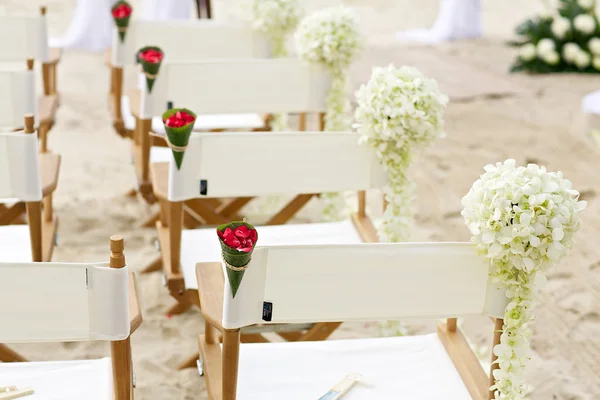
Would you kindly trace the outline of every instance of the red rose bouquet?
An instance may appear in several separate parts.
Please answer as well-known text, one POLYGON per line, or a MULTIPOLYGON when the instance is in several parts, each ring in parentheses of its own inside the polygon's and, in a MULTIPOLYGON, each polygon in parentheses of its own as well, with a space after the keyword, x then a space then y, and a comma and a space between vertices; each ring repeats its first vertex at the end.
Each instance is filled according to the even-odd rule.
POLYGON ((246 269, 250 262, 252 253, 256 245, 258 237, 257 231, 252 225, 245 222, 231 222, 231 223, 218 226, 217 230, 222 252, 222 256, 226 266, 227 277, 231 287, 233 297, 235 297, 240 285, 246 269))
POLYGON ((129 23, 130 18, 132 13, 132 7, 127 1, 123 0, 118 0, 113 6, 111 10, 114 22, 117 27, 119 35, 121 42, 124 42, 125 37, 129 23))
POLYGON ((196 118, 196 114, 189 110, 184 108, 174 108, 166 111, 162 116, 163 123, 165 128, 167 143, 171 149, 178 169, 180 169, 182 162, 196 118))
POLYGON ((159 47, 151 46, 147 46, 140 49, 137 54, 137 62, 141 64, 143 70, 146 77, 147 86, 150 93, 151 91, 155 80, 159 71, 161 63, 164 57, 164 53, 159 47))

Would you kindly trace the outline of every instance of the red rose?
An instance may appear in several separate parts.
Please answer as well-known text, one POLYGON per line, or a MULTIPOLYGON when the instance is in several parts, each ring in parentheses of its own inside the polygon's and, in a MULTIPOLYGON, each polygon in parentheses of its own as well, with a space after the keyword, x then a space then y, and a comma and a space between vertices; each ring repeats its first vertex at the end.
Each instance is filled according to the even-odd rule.
POLYGON ((161 62, 163 57, 163 52, 152 49, 148 49, 140 54, 140 58, 149 63, 153 63, 153 64, 161 62))
POLYGON ((173 128, 177 128, 182 127, 191 123, 195 121, 195 117, 189 114, 184 111, 179 111, 163 121, 167 127, 173 128))
POLYGON ((242 225, 234 230, 227 228, 222 232, 218 230, 218 235, 221 240, 228 246, 242 252, 248 252, 252 251, 252 250, 257 238, 257 234, 256 230, 251 229, 246 226, 242 225))
POLYGON ((132 12, 132 8, 126 4, 121 3, 111 11, 114 18, 119 19, 126 18, 130 16, 132 12))

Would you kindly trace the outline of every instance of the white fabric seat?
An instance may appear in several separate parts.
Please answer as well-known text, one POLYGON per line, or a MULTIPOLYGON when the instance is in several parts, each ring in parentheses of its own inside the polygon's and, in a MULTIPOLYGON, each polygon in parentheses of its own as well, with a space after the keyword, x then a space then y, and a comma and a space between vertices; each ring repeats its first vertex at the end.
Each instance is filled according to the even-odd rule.
POLYGON ((0 226, 0 260, 3 262, 32 262, 32 254, 29 227, 28 225, 8 225, 4 226, 0 226))
MULTIPOLYGON (((198 131, 208 131, 220 129, 227 130, 241 129, 250 130, 264 127, 265 123, 261 115, 254 113, 242 113, 240 114, 212 114, 198 115, 195 122, 194 129, 198 131)), ((121 109, 124 124, 126 129, 131 130, 135 129, 135 118, 132 114, 130 108, 130 104, 128 96, 123 96, 121 102, 121 109)), ((157 133, 164 134, 165 132, 162 120, 160 116, 152 117, 152 130, 157 133)))
POLYGON ((169 162, 172 156, 171 157, 172 152, 170 148, 166 147, 157 146, 153 146, 152 148, 151 146, 150 161, 152 163, 154 163, 169 162))
POLYGON ((0 363, 0 386, 17 386, 17 388, 31 388, 35 390, 35 394, 25 397, 29 400, 112 400, 113 396, 112 370, 110 358, 94 360, 47 362, 0 363))
MULTIPOLYGON (((257 227, 259 245, 280 245, 329 244, 354 244, 363 243, 352 221, 347 220, 342 222, 326 223, 293 224, 266 226, 257 227)), ((215 228, 205 228, 201 229, 183 230, 181 248, 181 267, 183 272, 186 289, 198 289, 195 267, 198 262, 218 262, 222 259, 220 246, 215 228)))
POLYGON ((263 400, 295 400, 318 399, 347 375, 355 373, 361 374, 368 384, 358 383, 344 396, 344 400, 399 399, 422 400, 471 400, 470 395, 436 334, 431 335, 369 339, 333 340, 318 342, 304 342, 241 344, 237 392, 237 399, 248 400, 259 398, 263 400))

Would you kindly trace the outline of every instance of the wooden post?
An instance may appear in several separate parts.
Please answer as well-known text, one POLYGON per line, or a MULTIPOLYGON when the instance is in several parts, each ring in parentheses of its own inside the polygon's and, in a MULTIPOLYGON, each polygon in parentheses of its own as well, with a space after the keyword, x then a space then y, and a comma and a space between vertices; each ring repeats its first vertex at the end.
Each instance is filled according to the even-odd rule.
POLYGON ((447 329, 450 332, 456 332, 457 328, 457 318, 448 318, 446 323, 447 329))
POLYGON ((320 113, 318 114, 319 124, 319 131, 324 131, 325 127, 325 118, 326 114, 324 113, 320 113))
POLYGON ((358 215, 361 217, 366 217, 366 192, 367 191, 363 190, 358 192, 358 215))
POLYGON ((139 119, 140 125, 140 129, 137 133, 140 135, 141 161, 141 177, 142 183, 150 183, 150 175, 149 171, 150 167, 150 157, 152 141, 150 134, 152 122, 152 118, 149 119, 139 119))
MULTIPOLYGON (((111 357, 113 377, 114 400, 133 400, 133 377, 130 337, 124 340, 111 342, 111 357)), ((122 236, 118 235, 113 235, 110 239, 110 268, 121 268, 125 267, 126 263, 124 252, 124 240, 122 236)))
MULTIPOLYGON (((495 322, 494 335, 492 349, 492 363, 490 367, 489 384, 490 387, 495 384, 495 379, 492 373, 497 369, 499 369, 499 364, 495 363, 498 357, 493 352, 495 346, 500 343, 500 340, 503 328, 503 319, 496 319, 495 322)), ((495 391, 490 390, 489 393, 488 400, 493 400, 495 396, 495 391)))
POLYGON ((222 355, 223 359, 222 370, 222 384, 223 400, 236 400, 238 369, 239 356, 240 336, 240 330, 223 330, 223 350, 222 355))
POLYGON ((112 88, 111 92, 113 97, 114 105, 114 117, 116 121, 122 121, 121 104, 122 93, 123 87, 123 67, 114 67, 114 65, 111 69, 111 82, 112 88))
MULTIPOLYGON (((32 255, 32 261, 37 262, 42 262, 42 214, 41 201, 36 202, 26 202, 26 206, 30 236, 32 255)), ((32 134, 35 132, 34 127, 34 119, 33 115, 26 115, 24 118, 24 134, 32 134)), ((33 63, 33 59, 28 59, 27 62, 28 67, 33 63)))
POLYGON ((302 131, 306 131, 306 114, 307 113, 303 112, 299 114, 299 130, 302 131))
POLYGON ((180 273, 181 236, 182 238, 183 220, 183 202, 170 202, 168 207, 169 215, 169 226, 168 224, 169 235, 170 257, 171 271, 175 274, 180 273))

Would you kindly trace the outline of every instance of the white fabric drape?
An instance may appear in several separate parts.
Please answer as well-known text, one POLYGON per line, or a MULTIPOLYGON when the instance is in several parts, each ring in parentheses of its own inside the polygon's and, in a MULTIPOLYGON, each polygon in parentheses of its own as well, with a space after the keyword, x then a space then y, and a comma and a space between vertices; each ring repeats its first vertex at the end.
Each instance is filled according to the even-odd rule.
MULTIPOLYGON (((104 50, 111 46, 113 21, 110 10, 116 0, 79 0, 69 27, 63 36, 50 39, 50 46, 54 47, 86 50, 95 52, 104 50)), ((132 18, 138 18, 150 20, 190 19, 192 9, 192 0, 142 0, 141 13, 134 12, 132 18)))
POLYGON ((411 42, 436 43, 452 40, 470 39, 478 37, 482 34, 481 11, 481 5, 480 0, 441 0, 440 9, 434 25, 429 29, 419 29, 397 32, 396 37, 398 40, 411 42))

